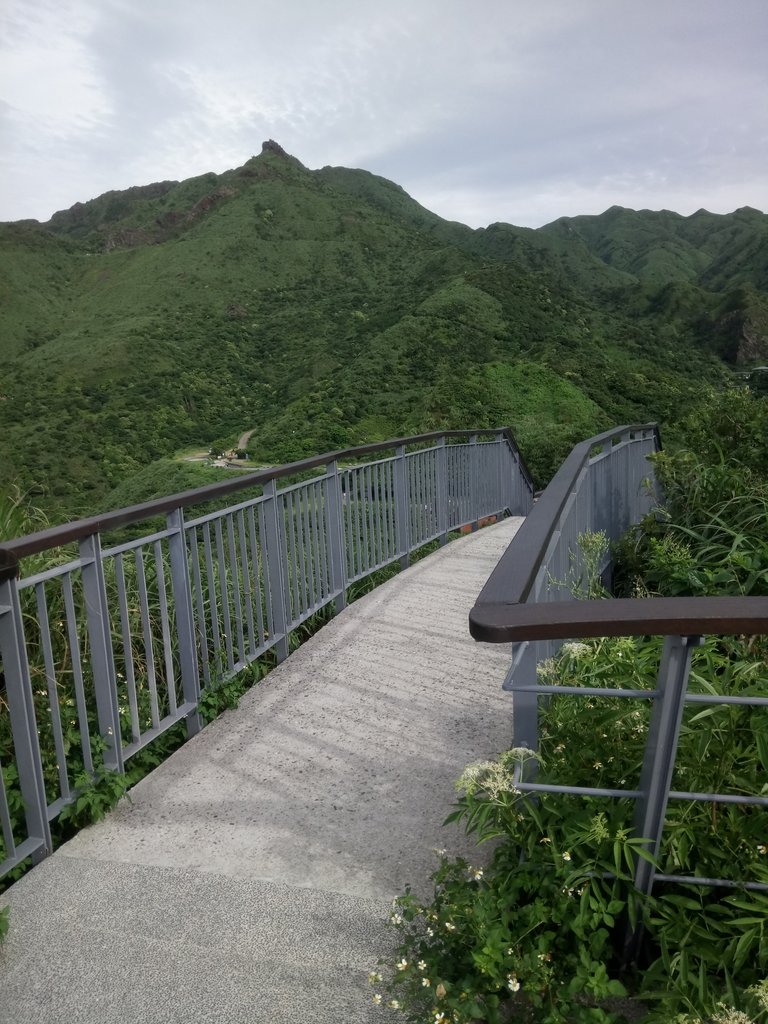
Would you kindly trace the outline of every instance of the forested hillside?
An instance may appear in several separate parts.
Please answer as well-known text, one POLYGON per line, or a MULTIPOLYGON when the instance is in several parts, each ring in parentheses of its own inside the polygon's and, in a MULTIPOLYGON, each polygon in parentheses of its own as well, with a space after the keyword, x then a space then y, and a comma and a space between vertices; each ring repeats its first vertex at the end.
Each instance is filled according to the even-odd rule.
MULTIPOLYGON (((768 217, 748 208, 727 216, 636 212, 614 208, 599 217, 566 218, 537 231, 498 224, 475 231, 430 214, 396 185, 359 169, 329 168, 311 172, 273 143, 233 171, 114 192, 56 214, 48 223, 0 224, 0 477, 36 491, 36 501, 54 514, 84 512, 145 496, 158 487, 156 461, 257 427, 249 446, 256 461, 271 462, 408 432, 440 427, 512 425, 542 481, 574 441, 619 421, 654 418, 669 424, 696 399, 703 384, 726 382, 735 366, 768 361, 768 217)), ((182 466, 181 487, 195 483, 195 467, 182 466)))

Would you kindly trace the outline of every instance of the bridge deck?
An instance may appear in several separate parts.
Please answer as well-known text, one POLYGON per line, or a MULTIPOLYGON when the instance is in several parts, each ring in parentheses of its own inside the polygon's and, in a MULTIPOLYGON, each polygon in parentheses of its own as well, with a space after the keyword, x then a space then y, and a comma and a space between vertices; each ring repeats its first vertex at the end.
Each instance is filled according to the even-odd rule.
POLYGON ((479 853, 455 830, 440 827, 453 801, 453 781, 467 762, 491 756, 510 743, 510 710, 500 685, 510 660, 510 648, 475 644, 468 634, 466 615, 521 520, 513 519, 459 539, 349 607, 248 694, 237 711, 226 713, 144 780, 105 821, 86 830, 17 883, 5 896, 11 907, 11 931, 0 951, 0 1024, 117 1024, 209 1024, 383 1021, 382 1009, 372 1007, 366 975, 393 939, 385 923, 389 900, 408 884, 425 891, 437 846, 478 859, 479 853))

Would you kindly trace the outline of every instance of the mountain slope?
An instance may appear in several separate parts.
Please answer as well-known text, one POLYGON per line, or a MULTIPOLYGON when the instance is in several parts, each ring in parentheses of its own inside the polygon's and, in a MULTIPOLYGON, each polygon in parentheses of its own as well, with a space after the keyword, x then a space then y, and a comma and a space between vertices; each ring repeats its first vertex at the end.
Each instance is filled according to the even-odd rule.
POLYGON ((758 214, 722 224, 722 247, 678 232, 679 262, 710 278, 705 320, 702 316, 700 277, 682 276, 671 283, 690 292, 666 297, 639 272, 651 259, 655 231, 666 245, 671 227, 636 225, 630 234, 637 253, 609 259, 612 218, 578 218, 538 231, 497 224, 478 231, 441 219, 412 200, 399 186, 361 170, 330 168, 311 171, 270 141, 240 169, 108 194, 55 215, 48 224, 0 224, 0 280, 8 281, 0 309, 0 353, 5 367, 0 400, 0 474, 41 490, 40 500, 52 510, 84 511, 104 506, 113 487, 127 501, 132 475, 155 479, 147 467, 183 448, 202 447, 255 426, 251 452, 258 460, 275 461, 410 431, 439 427, 513 425, 543 480, 573 441, 619 420, 674 417, 708 380, 722 380, 736 322, 721 338, 722 322, 764 299, 756 272, 748 281, 734 259, 731 278, 723 256, 748 229, 759 242, 766 218, 758 214), (719 274, 731 290, 713 289, 719 274))

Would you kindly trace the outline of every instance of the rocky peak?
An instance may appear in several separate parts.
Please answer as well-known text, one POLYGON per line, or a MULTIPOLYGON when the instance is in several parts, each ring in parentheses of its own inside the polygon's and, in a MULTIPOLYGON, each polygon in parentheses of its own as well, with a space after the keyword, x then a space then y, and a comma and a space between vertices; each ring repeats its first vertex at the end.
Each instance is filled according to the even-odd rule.
POLYGON ((278 143, 270 139, 262 142, 262 154, 268 153, 272 153, 278 156, 285 157, 289 157, 286 152, 278 143))

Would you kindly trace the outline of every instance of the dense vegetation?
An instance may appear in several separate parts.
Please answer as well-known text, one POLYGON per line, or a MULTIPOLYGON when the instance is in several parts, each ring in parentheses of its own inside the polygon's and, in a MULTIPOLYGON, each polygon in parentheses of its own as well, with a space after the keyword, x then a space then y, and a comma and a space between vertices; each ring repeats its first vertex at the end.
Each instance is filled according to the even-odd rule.
MULTIPOLYGON (((383 1000, 382 984, 389 980, 392 999, 415 1021, 510 1020, 608 1022, 625 1018, 693 1024, 747 1024, 768 1021, 768 892, 658 883, 652 898, 640 897, 631 880, 640 843, 633 831, 634 801, 549 794, 523 796, 515 789, 514 768, 534 756, 539 763, 538 781, 566 785, 631 788, 639 777, 647 733, 649 701, 559 695, 542 704, 540 751, 512 750, 494 761, 468 767, 460 780, 458 810, 449 820, 460 820, 479 840, 496 839, 490 863, 482 869, 444 855, 435 877, 434 899, 425 903, 409 893, 399 900, 391 918, 402 939, 396 958, 371 975, 375 998, 383 1000), (626 943, 633 930, 641 941, 626 943)), ((697 448, 679 447, 654 458, 667 501, 624 539, 619 550, 625 594, 768 595, 768 401, 740 390, 710 396, 681 426, 680 435, 697 448)), ((658 863, 661 873, 768 883, 766 809, 759 806, 670 801, 658 863)), ((764 796, 768 757, 768 708, 692 704, 685 709, 673 784, 676 790, 764 796)), ((559 657, 539 666, 546 683, 654 689, 661 638, 599 638, 565 645, 559 657)), ((708 637, 694 657, 689 689, 698 693, 764 697, 768 666, 768 640, 764 637, 708 637)))
MULTIPOLYGON (((723 218, 702 212, 691 218, 614 209, 599 217, 564 219, 539 232, 498 224, 477 231, 442 220, 421 207, 396 185, 361 170, 329 168, 311 172, 270 142, 259 155, 231 172, 113 192, 55 215, 49 223, 0 224, 0 349, 4 370, 0 393, 0 477, 36 490, 36 501, 55 515, 92 511, 145 497, 163 472, 151 466, 185 448, 202 447, 255 426, 250 452, 258 461, 271 462, 421 429, 512 424, 541 482, 575 440, 619 421, 674 418, 697 397, 702 381, 719 382, 735 364, 766 361, 766 217, 750 209, 723 218)), ((195 466, 185 472, 184 484, 197 481, 195 466)))

